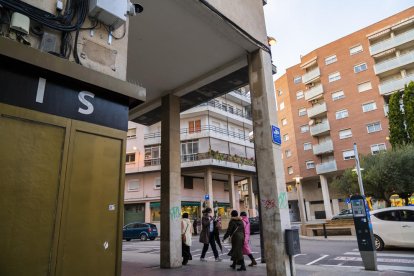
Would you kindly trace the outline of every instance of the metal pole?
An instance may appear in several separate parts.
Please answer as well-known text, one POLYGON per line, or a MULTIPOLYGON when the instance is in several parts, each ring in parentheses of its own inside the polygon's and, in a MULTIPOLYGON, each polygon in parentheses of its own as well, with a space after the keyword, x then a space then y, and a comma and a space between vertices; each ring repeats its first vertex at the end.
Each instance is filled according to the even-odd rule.
POLYGON ((365 195, 364 191, 362 178, 360 164, 358 153, 357 146, 355 142, 354 144, 354 152, 356 164, 357 173, 358 177, 358 182, 360 190, 361 195, 363 196, 365 195))

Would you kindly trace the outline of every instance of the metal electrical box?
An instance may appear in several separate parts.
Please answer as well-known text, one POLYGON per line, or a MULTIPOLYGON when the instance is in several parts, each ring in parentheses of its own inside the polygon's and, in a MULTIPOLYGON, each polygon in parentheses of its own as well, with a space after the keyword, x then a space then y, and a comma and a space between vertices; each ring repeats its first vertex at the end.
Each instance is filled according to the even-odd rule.
POLYGON ((300 244, 299 233, 299 229, 287 229, 286 228, 285 233, 286 253, 291 256, 294 255, 299 254, 301 253, 300 244))
POLYGON ((126 0, 117 1, 111 0, 89 0, 89 16, 96 19, 109 26, 114 30, 115 30, 121 26, 126 22, 126 15, 128 7, 128 1, 126 0))

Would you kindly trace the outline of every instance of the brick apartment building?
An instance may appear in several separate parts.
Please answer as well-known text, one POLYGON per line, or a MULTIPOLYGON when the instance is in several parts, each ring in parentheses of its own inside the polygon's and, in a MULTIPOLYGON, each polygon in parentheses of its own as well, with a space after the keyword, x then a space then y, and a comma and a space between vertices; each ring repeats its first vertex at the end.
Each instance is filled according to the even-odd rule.
POLYGON ((414 80, 414 6, 392 16, 321 47, 301 57, 301 63, 287 69, 285 74, 275 81, 279 124, 283 136, 282 151, 289 194, 291 218, 304 221, 322 218, 330 218, 346 207, 345 198, 348 196, 339 194, 330 187, 332 179, 341 174, 344 170, 355 166, 353 144, 357 143, 360 154, 375 154, 391 147, 387 139, 389 134, 387 117, 389 96, 397 91, 404 89, 404 84, 414 80))

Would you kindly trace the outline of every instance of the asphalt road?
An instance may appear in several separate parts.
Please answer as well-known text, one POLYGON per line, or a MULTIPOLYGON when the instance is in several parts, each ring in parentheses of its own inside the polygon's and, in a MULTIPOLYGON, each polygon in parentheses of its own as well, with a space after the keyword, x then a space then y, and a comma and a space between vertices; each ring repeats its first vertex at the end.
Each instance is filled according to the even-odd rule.
MULTIPOLYGON (((356 241, 311 240, 301 239, 301 254, 295 255, 295 262, 299 264, 317 266, 344 266, 363 267, 363 265, 356 241)), ((385 250, 377 253, 378 268, 381 270, 391 270, 405 272, 410 274, 414 274, 414 249, 392 248, 388 248, 385 250)), ((145 241, 133 240, 129 242, 123 242, 123 251, 135 251, 141 253, 160 255, 160 241, 158 239, 154 241, 145 241)), ((251 239, 251 246, 254 256, 259 263, 261 260, 259 234, 254 234, 251 239)), ((202 248, 202 244, 198 242, 198 236, 194 236, 191 250, 193 257, 193 261, 199 261, 202 248)), ((219 251, 220 257, 225 262, 230 262, 229 256, 226 255, 232 246, 228 244, 223 244, 223 252, 219 251)), ((208 261, 214 261, 214 255, 210 248, 205 256, 208 261)), ((251 263, 246 256, 245 259, 247 264, 251 263)))

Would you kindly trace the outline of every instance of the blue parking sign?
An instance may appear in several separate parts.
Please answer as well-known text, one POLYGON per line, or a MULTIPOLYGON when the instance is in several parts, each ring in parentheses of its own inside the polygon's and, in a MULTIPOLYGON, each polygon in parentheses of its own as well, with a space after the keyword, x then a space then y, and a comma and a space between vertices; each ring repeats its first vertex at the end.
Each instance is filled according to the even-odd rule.
POLYGON ((281 145, 281 139, 280 128, 276 126, 272 125, 271 128, 272 126, 272 139, 273 143, 280 145, 281 145))
POLYGON ((209 200, 209 194, 205 194, 204 198, 205 200, 209 200))

